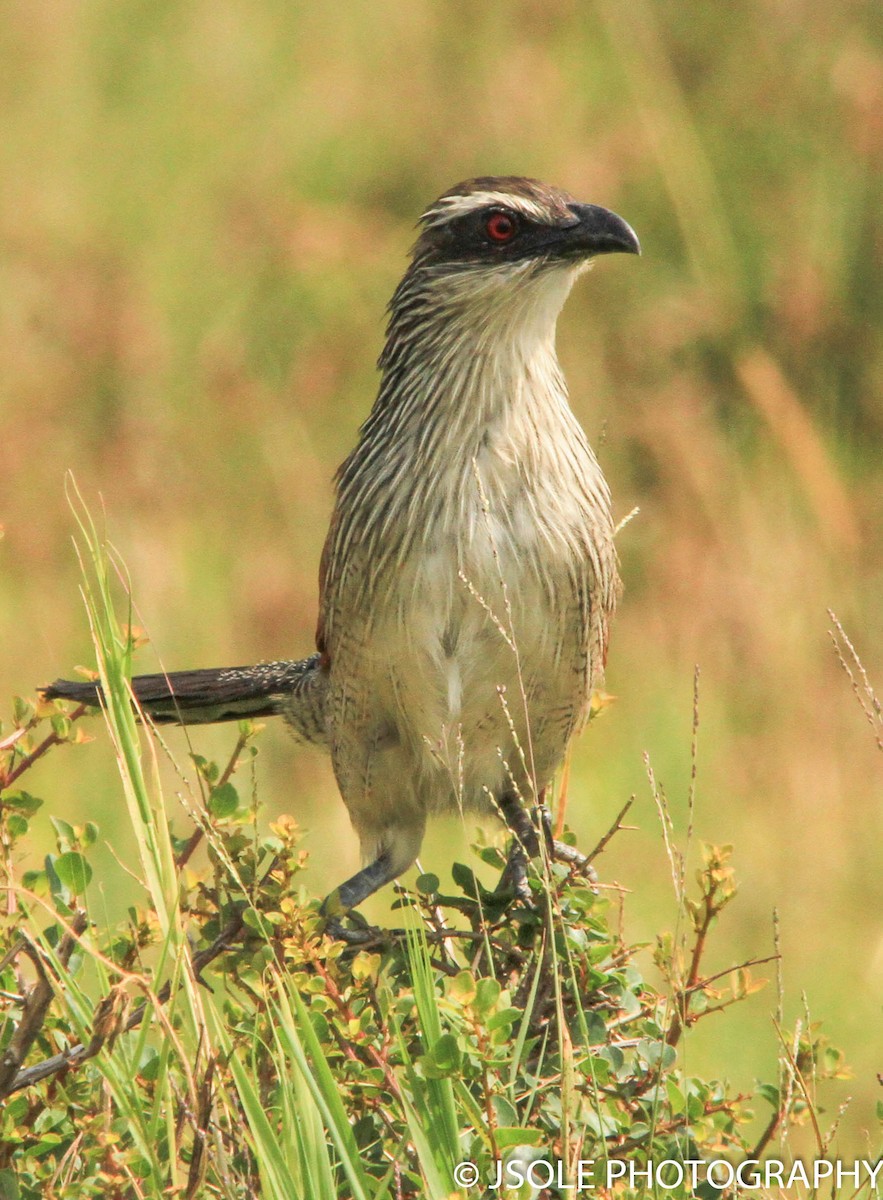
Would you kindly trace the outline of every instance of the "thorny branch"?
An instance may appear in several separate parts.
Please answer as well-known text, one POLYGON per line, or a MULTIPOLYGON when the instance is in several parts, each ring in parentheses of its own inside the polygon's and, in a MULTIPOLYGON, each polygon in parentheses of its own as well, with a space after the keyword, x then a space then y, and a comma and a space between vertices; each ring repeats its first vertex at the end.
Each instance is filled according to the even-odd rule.
POLYGON ((636 797, 632 796, 621 809, 609 828, 586 858, 586 864, 590 863, 599 856, 616 833, 633 827, 624 825, 623 820, 635 802, 636 797))

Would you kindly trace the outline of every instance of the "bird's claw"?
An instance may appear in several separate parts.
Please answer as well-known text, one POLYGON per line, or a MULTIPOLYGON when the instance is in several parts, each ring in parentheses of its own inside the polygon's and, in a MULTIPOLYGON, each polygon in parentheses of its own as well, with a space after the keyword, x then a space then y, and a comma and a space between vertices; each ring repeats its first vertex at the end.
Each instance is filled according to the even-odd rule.
POLYGON ((597 873, 591 865, 589 858, 568 844, 557 840, 553 840, 551 850, 552 857, 557 861, 565 863, 578 873, 585 877, 590 884, 595 885, 598 881, 597 873))

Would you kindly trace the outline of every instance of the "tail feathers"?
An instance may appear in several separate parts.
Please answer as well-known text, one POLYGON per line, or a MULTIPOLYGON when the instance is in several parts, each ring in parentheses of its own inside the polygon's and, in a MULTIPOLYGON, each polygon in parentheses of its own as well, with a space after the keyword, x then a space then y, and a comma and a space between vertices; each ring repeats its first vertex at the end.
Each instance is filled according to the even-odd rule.
MULTIPOLYGON (((133 692, 142 710, 157 724, 204 724, 275 715, 284 711, 288 720, 290 710, 298 708, 299 696, 307 692, 315 705, 315 684, 320 671, 319 655, 304 660, 275 662, 241 667, 204 669, 138 676, 132 679, 133 692)), ((99 706, 102 699, 101 685, 96 681, 57 680, 41 690, 46 699, 62 699, 99 706)))

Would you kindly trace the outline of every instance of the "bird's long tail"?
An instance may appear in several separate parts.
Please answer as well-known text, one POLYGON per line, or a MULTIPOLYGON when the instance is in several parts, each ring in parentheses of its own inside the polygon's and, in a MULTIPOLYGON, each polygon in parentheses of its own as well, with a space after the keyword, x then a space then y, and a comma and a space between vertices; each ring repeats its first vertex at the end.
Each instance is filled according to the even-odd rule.
MULTIPOLYGON (((205 724, 282 714, 297 733, 307 741, 324 741, 324 675, 318 654, 304 660, 267 663, 241 667, 203 669, 137 676, 130 681, 138 705, 153 722, 159 724, 205 724)), ((40 690, 47 699, 63 699, 96 706, 102 703, 102 690, 99 681, 72 681, 60 679, 40 690)))

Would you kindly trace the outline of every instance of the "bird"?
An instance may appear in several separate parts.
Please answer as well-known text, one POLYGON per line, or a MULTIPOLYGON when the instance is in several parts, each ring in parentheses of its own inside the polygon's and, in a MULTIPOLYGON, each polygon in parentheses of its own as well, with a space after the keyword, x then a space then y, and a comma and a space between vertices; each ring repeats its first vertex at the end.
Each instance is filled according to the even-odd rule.
MULTIPOLYGON (((446 811, 496 813, 515 834, 507 870, 515 893, 525 893, 526 859, 539 851, 535 812, 572 739, 588 720, 592 695, 602 684, 610 624, 621 591, 610 492, 594 451, 571 408, 555 345, 557 319, 574 282, 597 257, 613 253, 641 254, 638 237, 621 216, 542 182, 518 175, 472 178, 449 189, 423 211, 409 264, 389 303, 376 399, 351 451, 336 473, 334 507, 319 569, 319 611, 315 653, 303 660, 137 676, 131 683, 139 707, 154 723, 196 724, 280 715, 299 739, 327 747, 344 804, 359 839, 363 866, 325 898, 322 912, 336 921, 412 866, 422 846, 428 818, 446 811)), ((41 690, 47 698, 99 704, 99 682, 58 680, 41 690)), ((554 847, 572 861, 576 851, 554 847)))

